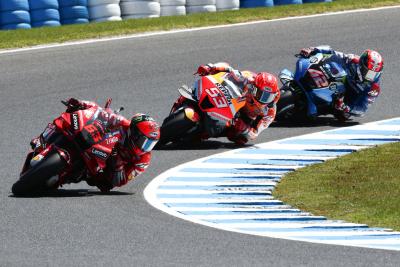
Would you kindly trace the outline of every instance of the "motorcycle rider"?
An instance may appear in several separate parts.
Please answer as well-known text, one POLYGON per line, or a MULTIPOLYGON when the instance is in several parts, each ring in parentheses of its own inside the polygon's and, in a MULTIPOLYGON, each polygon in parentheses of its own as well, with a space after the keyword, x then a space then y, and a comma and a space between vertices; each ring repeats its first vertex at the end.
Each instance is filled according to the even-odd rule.
MULTIPOLYGON (((129 120, 122 116, 110 111, 103 110, 102 118, 106 118, 105 131, 120 131, 122 138, 115 145, 111 155, 107 160, 106 168, 95 177, 89 177, 85 174, 81 177, 74 177, 73 180, 77 182, 84 180, 91 186, 96 186, 103 192, 109 192, 112 188, 122 186, 126 184, 135 177, 144 172, 149 165, 151 160, 151 151, 158 141, 160 137, 159 127, 155 120, 149 116, 144 114, 137 113, 129 120)), ((98 106, 96 103, 87 101, 78 100, 74 98, 70 98, 67 102, 67 112, 73 112, 79 110, 83 110, 98 106)), ((32 149, 40 149, 41 145, 41 138, 47 140, 53 136, 56 130, 53 124, 49 124, 44 133, 31 141, 32 149)), ((57 183, 54 187, 58 187, 57 183)))
POLYGON ((364 115, 368 108, 376 99, 379 95, 381 90, 380 85, 380 79, 384 64, 383 57, 376 51, 369 49, 365 50, 360 56, 352 54, 346 54, 334 50, 329 46, 320 46, 316 47, 310 47, 301 49, 300 54, 303 57, 307 58, 312 56, 317 53, 320 53, 328 55, 336 55, 341 65, 347 73, 347 77, 345 81, 346 90, 345 95, 340 95, 336 97, 333 107, 337 113, 335 115, 338 119, 345 120, 352 116, 360 117, 364 115))
MULTIPOLYGON (((200 65, 196 73, 201 76, 212 75, 222 72, 229 73, 238 83, 242 85, 243 94, 246 100, 245 106, 239 111, 239 115, 226 130, 224 134, 229 140, 238 144, 242 145, 257 138, 260 133, 267 128, 274 120, 276 113, 276 105, 280 96, 277 79, 274 75, 266 72, 255 73, 248 71, 240 71, 233 68, 227 63, 223 62, 213 64, 209 63, 205 65, 200 65)), ((185 100, 183 96, 174 103, 173 110, 180 106, 181 102, 185 100)))

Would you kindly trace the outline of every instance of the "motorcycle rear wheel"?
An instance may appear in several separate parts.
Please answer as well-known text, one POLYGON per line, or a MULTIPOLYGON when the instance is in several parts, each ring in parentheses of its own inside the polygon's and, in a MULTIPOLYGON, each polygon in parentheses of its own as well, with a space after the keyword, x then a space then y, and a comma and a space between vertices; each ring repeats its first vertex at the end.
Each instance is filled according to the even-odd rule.
POLYGON ((293 93, 291 90, 287 90, 281 89, 281 96, 277 104, 277 112, 275 120, 280 121, 293 117, 293 113, 295 108, 295 98, 293 93))
POLYGON ((17 182, 13 184, 12 189, 12 193, 16 196, 23 196, 36 195, 43 192, 47 191, 49 189, 46 183, 48 179, 58 174, 65 168, 67 164, 63 158, 59 154, 56 150, 52 150, 42 160, 22 174, 17 182))
POLYGON ((186 136, 189 131, 193 129, 196 125, 196 123, 187 118, 184 109, 182 109, 171 114, 164 120, 162 125, 160 129, 160 139, 157 146, 164 145, 170 142, 174 142, 186 136))

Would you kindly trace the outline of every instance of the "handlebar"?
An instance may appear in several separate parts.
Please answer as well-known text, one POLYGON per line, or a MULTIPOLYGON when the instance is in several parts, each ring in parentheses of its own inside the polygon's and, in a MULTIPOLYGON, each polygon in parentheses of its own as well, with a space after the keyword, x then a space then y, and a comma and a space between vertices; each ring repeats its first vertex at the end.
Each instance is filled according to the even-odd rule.
POLYGON ((124 107, 121 107, 113 112, 116 114, 120 114, 119 113, 124 110, 124 107))
POLYGON ((111 106, 112 98, 108 98, 106 104, 105 105, 106 110, 107 109, 111 106))

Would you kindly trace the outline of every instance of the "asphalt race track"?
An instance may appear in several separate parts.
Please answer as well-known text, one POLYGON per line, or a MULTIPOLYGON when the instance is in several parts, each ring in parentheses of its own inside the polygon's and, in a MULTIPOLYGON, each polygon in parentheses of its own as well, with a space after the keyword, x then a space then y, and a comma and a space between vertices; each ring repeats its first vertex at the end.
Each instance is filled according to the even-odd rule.
MULTIPOLYGON (((177 96, 176 88, 183 83, 191 83, 198 64, 211 62, 226 61, 241 69, 266 70, 276 74, 284 67, 294 68, 294 55, 301 47, 328 44, 345 52, 361 53, 364 48, 380 49, 385 59, 385 72, 382 79, 383 93, 364 119, 357 119, 359 123, 398 117, 400 113, 398 74, 400 70, 398 59, 400 8, 394 9, 293 20, 129 39, 116 41, 21 52, 0 55, 1 166, 0 266, 311 266, 398 266, 400 259, 399 252, 307 243, 253 236, 219 230, 181 220, 155 209, 144 200, 143 190, 154 177, 173 166, 201 157, 236 148, 225 140, 212 140, 200 146, 155 151, 152 164, 146 173, 133 182, 106 195, 99 194, 97 190, 82 183, 65 187, 55 195, 38 198, 14 198, 9 191, 16 180, 25 157, 30 139, 41 132, 47 124, 63 110, 60 100, 72 97, 95 100, 103 104, 107 97, 113 97, 113 107, 125 106, 125 116, 137 112, 149 113, 161 123, 177 96)), ((316 125, 275 125, 259 136, 258 143, 329 129, 341 126, 328 120, 322 120, 316 125)))

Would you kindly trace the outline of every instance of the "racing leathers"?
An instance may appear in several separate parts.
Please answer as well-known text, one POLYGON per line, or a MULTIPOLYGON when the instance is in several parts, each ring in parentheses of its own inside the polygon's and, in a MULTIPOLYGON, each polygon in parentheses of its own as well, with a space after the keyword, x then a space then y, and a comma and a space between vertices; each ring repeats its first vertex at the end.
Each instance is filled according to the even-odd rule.
POLYGON ((249 71, 240 71, 233 68, 227 63, 219 62, 219 63, 203 65, 199 66, 197 73, 202 76, 216 74, 220 72, 224 72, 228 73, 243 86, 243 93, 246 98, 246 104, 239 112, 237 117, 233 120, 231 125, 226 130, 225 134, 229 140, 238 144, 243 144, 256 139, 261 132, 268 128, 275 118, 276 112, 276 104, 281 96, 276 85, 276 92, 274 92, 274 97, 272 101, 267 104, 262 104, 255 99, 252 94, 255 84, 256 73, 249 71))
POLYGON ((331 55, 335 55, 337 59, 337 63, 340 64, 347 73, 345 81, 346 90, 344 95, 337 95, 333 105, 335 112, 334 115, 339 119, 344 120, 354 116, 358 117, 363 116, 369 107, 376 99, 379 95, 381 90, 380 85, 380 75, 378 75, 371 80, 364 79, 361 72, 360 61, 360 56, 352 54, 347 54, 333 50, 330 46, 320 46, 316 47, 303 48, 300 52, 300 55, 304 57, 310 57, 317 53, 321 53, 327 56, 331 55))
MULTIPOLYGON (((143 173, 150 163, 151 159, 151 152, 147 152, 140 155, 133 154, 125 145, 128 131, 130 125, 130 121, 124 117, 113 112, 102 109, 98 117, 102 119, 101 125, 104 125, 105 132, 119 132, 122 137, 115 145, 110 156, 107 160, 106 168, 99 172, 96 177, 92 177, 86 172, 79 172, 75 173, 75 177, 67 177, 67 180, 71 182, 79 182, 84 180, 91 186, 97 186, 102 192, 106 192, 115 187, 121 187, 140 174, 143 173)), ((39 137, 35 138, 30 142, 33 149, 41 149, 41 143, 44 143, 58 134, 54 124, 50 123, 45 130, 39 137)), ((68 107, 67 112, 72 112, 78 110, 85 110, 99 105, 93 102, 77 100, 72 98, 68 102, 68 107)), ((60 184, 54 184, 55 189, 60 184)))

